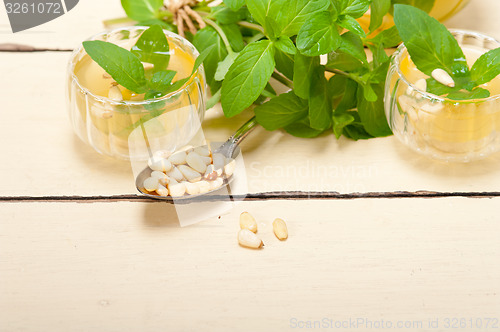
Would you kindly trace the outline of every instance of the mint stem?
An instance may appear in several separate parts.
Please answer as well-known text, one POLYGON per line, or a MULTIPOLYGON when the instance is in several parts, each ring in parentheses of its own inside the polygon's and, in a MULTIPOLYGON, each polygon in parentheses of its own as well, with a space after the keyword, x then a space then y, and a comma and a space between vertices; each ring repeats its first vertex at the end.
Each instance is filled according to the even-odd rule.
POLYGON ((327 68, 325 70, 331 73, 342 75, 347 77, 362 85, 365 85, 366 83, 362 81, 358 75, 351 74, 337 69, 327 68))
POLYGON ((213 21, 207 18, 203 18, 204 21, 209 25, 215 29, 223 41, 227 50, 228 54, 231 55, 234 53, 230 44, 227 37, 221 27, 213 21))
POLYGON ((258 41, 264 37, 266 36, 262 33, 259 33, 257 34, 252 37, 248 39, 247 43, 251 43, 257 41, 258 41))
POLYGON ((290 88, 291 89, 293 89, 293 82, 291 81, 280 73, 276 71, 274 71, 272 75, 272 77, 284 85, 290 88))
POLYGON ((264 33, 264 29, 260 26, 256 24, 250 23, 245 21, 242 21, 238 22, 238 25, 254 30, 256 30, 262 33, 264 33))
POLYGON ((269 91, 265 90, 264 89, 261 93, 261 95, 267 98, 272 98, 276 97, 276 95, 269 91))

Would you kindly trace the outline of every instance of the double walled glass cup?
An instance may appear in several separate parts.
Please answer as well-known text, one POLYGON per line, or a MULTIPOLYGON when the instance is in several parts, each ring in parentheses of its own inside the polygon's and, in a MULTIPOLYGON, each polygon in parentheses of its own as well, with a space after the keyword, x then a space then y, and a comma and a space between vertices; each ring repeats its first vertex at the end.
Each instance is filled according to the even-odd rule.
MULTIPOLYGON (((452 100, 434 95, 421 90, 415 86, 415 79, 411 77, 410 64, 408 52, 403 43, 393 55, 387 77, 385 91, 385 111, 389 125, 396 137, 407 146, 416 151, 432 158, 448 161, 465 162, 481 159, 500 150, 500 94, 491 93, 489 98, 462 101, 452 100)), ((500 43, 492 38, 478 33, 466 31, 451 31, 464 50, 475 50, 479 54, 500 47, 500 43)), ((491 91, 498 91, 500 81, 491 81, 489 87, 491 91)))
MULTIPOLYGON (((205 110, 206 83, 203 66, 199 67, 189 81, 178 90, 157 99, 145 100, 139 96, 129 96, 123 101, 115 101, 104 96, 109 88, 109 82, 102 83, 105 72, 92 61, 81 45, 72 53, 67 72, 67 106, 73 128, 78 137, 95 149, 99 153, 121 159, 132 160, 143 160, 148 158, 148 149, 135 149, 135 141, 139 145, 144 143, 172 151, 187 144, 200 129, 205 110)), ((170 61, 168 69, 177 70, 180 79, 190 75, 196 58, 199 54, 195 47, 185 39, 168 31, 164 31, 170 45, 170 61)), ((133 26, 113 30, 93 36, 88 40, 100 40, 113 43, 129 50, 148 27, 133 26)))

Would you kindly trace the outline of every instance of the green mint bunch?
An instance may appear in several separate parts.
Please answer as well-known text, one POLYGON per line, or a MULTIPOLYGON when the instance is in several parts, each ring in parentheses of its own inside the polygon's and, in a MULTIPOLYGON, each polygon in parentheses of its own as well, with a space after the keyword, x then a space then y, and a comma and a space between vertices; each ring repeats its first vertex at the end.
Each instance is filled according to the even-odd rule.
POLYGON ((130 51, 120 47, 112 43, 101 41, 87 41, 83 42, 84 49, 91 58, 109 74, 117 83, 134 92, 140 94, 145 94, 144 100, 158 98, 175 91, 182 87, 191 77, 204 60, 210 50, 208 49, 196 59, 191 75, 188 77, 172 82, 176 72, 167 69, 170 60, 169 43, 162 29, 159 25, 153 25, 142 33, 142 34, 130 51), (144 69, 143 63, 149 63, 153 65, 152 71, 147 73, 144 69))
POLYGON ((226 117, 235 116, 254 104, 254 112, 259 123, 268 130, 283 128, 292 135, 303 137, 315 137, 326 131, 332 131, 338 137, 343 135, 353 139, 362 139, 392 134, 384 116, 382 96, 389 58, 383 49, 399 43, 398 34, 391 33, 376 39, 369 39, 356 19, 364 15, 368 9, 376 7, 376 14, 372 16, 371 30, 376 30, 380 26, 383 16, 392 9, 392 1, 348 0, 259 0, 237 1, 225 0, 225 5, 214 9, 207 17, 216 24, 199 31, 193 38, 194 45, 201 49, 207 45, 218 45, 207 59, 205 66, 211 90, 220 100, 226 117), (273 78, 288 87, 291 91, 276 96, 269 82, 273 78), (365 45, 377 51, 373 62, 366 59, 365 45), (329 54, 329 61, 325 66, 319 62, 322 54, 329 54), (328 72, 336 74, 329 79, 324 74, 328 72), (243 40, 243 44, 230 41, 243 40), (263 97, 270 98, 264 102, 263 97))
MULTIPOLYGON (((301 137, 315 137, 325 132, 333 132, 337 138, 343 136, 356 140, 391 135, 384 113, 383 92, 389 61, 385 49, 397 46, 401 41, 398 31, 395 27, 383 31, 374 38, 371 33, 379 28, 386 14, 393 14, 395 5, 403 4, 415 6, 425 11, 430 11, 434 5, 434 0, 224 0, 222 5, 210 6, 211 0, 195 3, 192 9, 200 15, 207 26, 199 29, 195 36, 186 31, 186 36, 199 50, 208 52, 204 62, 206 77, 213 97, 207 103, 208 108, 220 101, 225 115, 230 118, 252 107, 259 123, 268 130, 283 128, 290 134, 301 137), (370 14, 369 30, 366 34, 357 20, 369 10, 370 14), (280 82, 288 91, 278 95, 269 82, 280 82), (320 55, 328 55, 326 64, 320 61, 320 55), (365 53, 368 48, 374 56, 369 59, 365 53)), ((176 31, 174 14, 167 11, 160 0, 122 0, 122 5, 129 17, 142 25, 161 23, 164 28, 176 31)))
POLYGON ((413 62, 420 71, 431 77, 427 79, 427 92, 453 100, 468 100, 489 97, 491 92, 479 86, 490 81, 500 74, 500 48, 495 49, 481 55, 470 69, 463 51, 456 40, 446 27, 423 11, 417 8, 406 5, 396 5, 394 11, 394 19, 396 26, 413 62), (450 87, 432 78, 432 72, 436 69, 441 69, 447 72, 452 78, 455 86, 450 87))

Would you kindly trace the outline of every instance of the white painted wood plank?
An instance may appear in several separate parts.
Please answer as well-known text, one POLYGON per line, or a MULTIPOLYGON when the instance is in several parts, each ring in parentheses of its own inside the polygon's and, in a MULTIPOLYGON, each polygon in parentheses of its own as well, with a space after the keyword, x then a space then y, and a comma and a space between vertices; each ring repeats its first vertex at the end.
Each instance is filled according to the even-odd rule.
MULTIPOLYGON (((439 319, 439 331, 444 331, 445 318, 497 318, 500 311, 499 292, 500 225, 497 216, 499 199, 383 199, 340 201, 285 201, 245 202, 220 217, 209 218, 206 222, 183 228, 178 228, 172 205, 153 203, 0 203, 0 330, 5 331, 215 331, 285 331, 292 330, 293 318, 300 320, 345 320, 361 318, 377 321, 397 321, 439 319), (259 234, 265 242, 264 250, 256 251, 239 247, 236 241, 239 212, 251 211, 259 222, 259 234), (270 223, 276 216, 287 220, 290 235, 286 242, 279 242, 272 234, 270 223)), ((430 330, 425 328, 409 328, 409 332, 430 330)), ((368 330, 362 326, 355 330, 368 330)))
MULTIPOLYGON (((1 185, 0 195, 105 195, 135 193, 133 177, 129 163, 102 156, 83 143, 73 134, 65 107, 64 87, 65 69, 68 53, 1 53, 0 58, 0 70, 3 74, 1 88, 4 104, 1 108, 0 136, 2 161, 0 176, 1 185)), ((435 191, 497 191, 500 186, 500 155, 472 164, 444 164, 423 158, 408 150, 393 137, 354 142, 343 139, 336 141, 332 134, 316 139, 298 139, 280 131, 268 132, 259 127, 242 145, 250 192, 294 190, 313 191, 363 192, 428 190, 435 191)), ((224 140, 251 115, 247 112, 234 119, 225 119, 219 109, 208 112, 204 126, 206 135, 211 141, 224 140)))

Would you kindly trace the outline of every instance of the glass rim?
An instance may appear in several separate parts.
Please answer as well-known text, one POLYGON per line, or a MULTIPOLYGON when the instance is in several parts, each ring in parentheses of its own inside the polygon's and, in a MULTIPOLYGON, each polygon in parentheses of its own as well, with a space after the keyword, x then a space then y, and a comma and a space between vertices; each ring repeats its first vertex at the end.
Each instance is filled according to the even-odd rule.
MULTIPOLYGON (((404 51, 407 51, 407 49, 403 42, 398 47, 394 53, 392 57, 396 65, 396 71, 401 80, 405 83, 415 91, 424 97, 430 100, 442 102, 450 102, 456 104, 466 104, 490 101, 500 98, 500 93, 486 98, 481 98, 465 100, 455 100, 440 96, 418 89, 414 84, 409 81, 401 71, 400 63, 400 59, 404 51)), ((455 36, 460 34, 489 40, 495 42, 500 46, 500 41, 490 36, 474 31, 463 29, 449 29, 450 32, 455 36)), ((409 57, 409 53, 407 52, 409 57)))
MULTIPOLYGON (((110 98, 98 95, 92 92, 81 84, 74 72, 74 66, 70 70, 71 74, 71 78, 82 92, 101 102, 105 102, 112 105, 133 106, 148 105, 168 100, 186 90, 191 86, 196 83, 196 77, 200 70, 204 68, 202 63, 191 76, 193 77, 177 90, 158 98, 139 101, 118 101, 110 99, 110 98)), ((110 35, 119 31, 128 30, 126 31, 139 30, 147 30, 150 26, 142 26, 139 25, 135 26, 126 26, 104 31, 91 36, 84 41, 96 40, 100 36, 110 35)), ((162 29, 167 36, 180 39, 185 44, 193 50, 193 55, 197 57, 201 54, 200 53, 193 44, 183 37, 168 30, 162 29)), ((70 66, 77 55, 81 52, 85 52, 82 42, 78 47, 73 50, 68 63, 70 66)))

